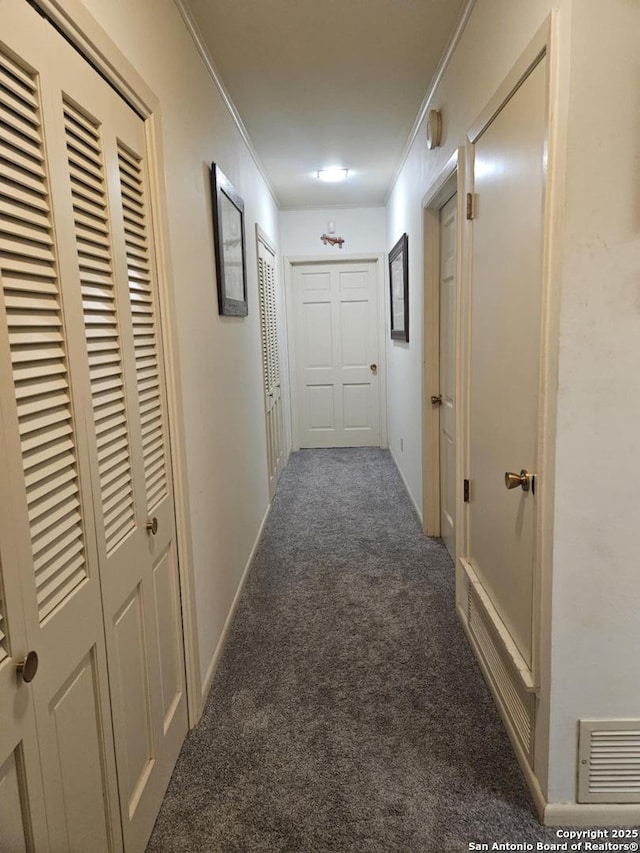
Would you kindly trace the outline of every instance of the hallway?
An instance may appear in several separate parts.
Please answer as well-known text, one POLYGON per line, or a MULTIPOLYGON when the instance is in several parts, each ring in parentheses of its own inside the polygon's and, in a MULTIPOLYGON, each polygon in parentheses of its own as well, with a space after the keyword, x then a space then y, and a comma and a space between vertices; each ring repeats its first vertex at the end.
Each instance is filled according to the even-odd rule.
POLYGON ((469 849, 470 842, 555 840, 557 831, 540 826, 501 722, 455 614, 453 568, 442 543, 424 537, 389 452, 368 448, 303 451, 293 454, 281 481, 201 722, 185 741, 148 848, 148 853, 255 853, 357 853, 454 853, 469 849))

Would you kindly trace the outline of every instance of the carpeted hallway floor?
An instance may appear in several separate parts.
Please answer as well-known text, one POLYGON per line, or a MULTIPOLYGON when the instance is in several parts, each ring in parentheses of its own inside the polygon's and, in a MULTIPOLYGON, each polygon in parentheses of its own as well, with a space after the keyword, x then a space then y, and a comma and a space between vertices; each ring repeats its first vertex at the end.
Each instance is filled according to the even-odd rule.
POLYGON ((501 722, 454 613, 453 566, 441 542, 424 537, 389 452, 375 449, 303 451, 293 455, 280 484, 201 723, 186 740, 148 848, 148 853, 430 853, 469 851, 471 842, 558 841, 555 831, 539 825, 501 722))

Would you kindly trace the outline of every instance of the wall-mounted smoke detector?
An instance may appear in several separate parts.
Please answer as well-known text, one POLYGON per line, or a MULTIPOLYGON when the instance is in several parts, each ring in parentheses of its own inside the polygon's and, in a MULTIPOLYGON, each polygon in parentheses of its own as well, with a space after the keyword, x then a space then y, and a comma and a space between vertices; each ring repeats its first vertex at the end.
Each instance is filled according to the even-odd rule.
POLYGON ((439 146, 441 142, 442 130, 442 123, 440 111, 433 109, 429 111, 427 118, 426 132, 427 142, 427 148, 431 150, 439 146))

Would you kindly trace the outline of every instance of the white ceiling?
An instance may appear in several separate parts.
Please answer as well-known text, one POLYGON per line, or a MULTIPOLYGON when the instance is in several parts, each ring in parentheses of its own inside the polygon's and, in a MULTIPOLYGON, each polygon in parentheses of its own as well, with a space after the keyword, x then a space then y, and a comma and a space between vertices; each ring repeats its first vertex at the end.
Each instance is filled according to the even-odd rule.
POLYGON ((241 118, 282 209, 352 205, 383 205, 418 113, 443 54, 461 16, 465 0, 184 0, 218 73, 241 118), (341 184, 322 184, 314 175, 318 169, 334 165, 350 169, 349 179, 341 184))

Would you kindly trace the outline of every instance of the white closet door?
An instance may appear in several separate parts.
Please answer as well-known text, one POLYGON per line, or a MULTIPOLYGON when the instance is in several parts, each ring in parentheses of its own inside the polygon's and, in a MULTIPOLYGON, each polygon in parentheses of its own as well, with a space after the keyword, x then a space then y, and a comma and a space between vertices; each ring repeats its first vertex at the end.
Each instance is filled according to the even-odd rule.
POLYGON ((13 129, 2 198, 12 205, 0 254, 3 295, 0 353, 2 409, 8 413, 7 448, 13 463, 8 499, 16 509, 17 565, 24 580, 29 644, 38 646, 42 661, 34 689, 51 845, 54 850, 100 851, 122 849, 122 835, 127 851, 143 851, 187 728, 174 518, 151 225, 148 204, 144 124, 53 28, 20 0, 6 0, 7 31, 12 33, 10 79, 24 86, 2 113, 13 129))
POLYGON ((174 514, 159 333, 151 224, 148 211, 144 123, 66 43, 56 38, 58 76, 52 78, 62 132, 56 135, 56 163, 67 162, 59 181, 61 218, 66 231, 59 237, 76 248, 64 273, 81 299, 83 343, 76 353, 77 379, 86 389, 89 446, 120 799, 125 848, 129 851, 144 850, 188 726, 187 717, 174 514))
POLYGON ((539 433, 538 409, 541 359, 546 151, 548 59, 543 56, 492 119, 474 145, 474 192, 477 197, 477 213, 474 217, 470 307, 471 324, 469 400, 469 469, 471 480, 471 500, 468 507, 467 552, 469 560, 527 667, 532 667, 534 642, 533 632, 535 551, 537 520, 537 493, 525 475, 522 488, 506 488, 505 474, 527 471, 537 478, 539 433))
POLYGON ((275 252, 262 235, 258 231, 258 274, 264 391, 267 440, 267 454, 270 497, 274 494, 277 482, 283 470, 285 457, 279 346, 277 324, 277 307, 275 265, 275 252))
MULTIPOLYGON (((41 765, 37 744, 34 707, 31 686, 17 674, 17 666, 24 658, 28 650, 24 620, 22 596, 15 552, 13 547, 12 514, 4 499, 0 499, 0 837, 0 853, 23 853, 34 850, 48 851, 48 844, 41 777, 41 765)), ((7 483, 8 479, 4 447, 0 444, 0 482, 7 483)), ((0 197, 0 212, 5 213, 4 201, 0 197)), ((4 80, 4 69, 0 67, 0 78, 4 80)), ((0 493, 6 495, 5 488, 0 493)))
MULTIPOLYGON (((56 851, 113 851, 122 849, 114 761, 96 539, 94 528, 88 441, 83 400, 71 368, 71 352, 82 341, 73 308, 65 299, 57 213, 52 184, 49 144, 56 131, 45 118, 55 107, 45 81, 54 63, 50 52, 52 28, 22 1, 3 2, 4 45, 1 49, 5 86, 0 90, 3 149, 0 191, 3 206, 0 269, 2 296, 0 308, 0 404, 8 474, 2 490, 2 518, 11 518, 11 530, 3 526, 3 543, 12 549, 12 571, 19 573, 23 597, 27 645, 39 654, 39 670, 31 685, 16 688, 24 695, 29 689, 35 708, 48 829, 48 844, 35 848, 56 851)), ((19 614, 8 597, 7 621, 10 626, 19 614)), ((9 768, 9 778, 19 779, 20 768, 9 768)))

